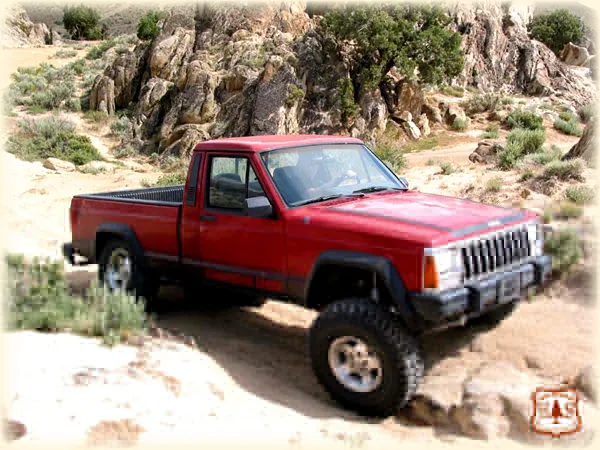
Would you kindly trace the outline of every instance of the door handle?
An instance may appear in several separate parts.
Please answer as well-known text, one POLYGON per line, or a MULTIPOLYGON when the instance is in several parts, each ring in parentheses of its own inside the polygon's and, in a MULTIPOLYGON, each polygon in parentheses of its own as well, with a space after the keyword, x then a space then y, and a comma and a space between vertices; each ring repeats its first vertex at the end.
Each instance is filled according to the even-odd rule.
POLYGON ((209 221, 216 221, 217 219, 217 217, 216 216, 206 215, 201 215, 200 218, 200 220, 209 221))

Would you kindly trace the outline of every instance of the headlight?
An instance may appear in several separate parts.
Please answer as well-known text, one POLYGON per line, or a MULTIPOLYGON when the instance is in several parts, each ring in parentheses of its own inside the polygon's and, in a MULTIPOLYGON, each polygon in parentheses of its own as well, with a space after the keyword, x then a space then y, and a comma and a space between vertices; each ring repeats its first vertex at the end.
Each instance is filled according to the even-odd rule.
POLYGON ((532 251, 531 255, 535 257, 543 255, 543 247, 544 243, 542 226, 539 221, 535 221, 527 224, 527 232, 528 238, 532 251))
POLYGON ((459 286, 463 281, 464 270, 463 267, 462 253, 456 248, 449 247, 445 248, 426 248, 424 254, 424 289, 437 289, 441 290, 448 289, 459 286))

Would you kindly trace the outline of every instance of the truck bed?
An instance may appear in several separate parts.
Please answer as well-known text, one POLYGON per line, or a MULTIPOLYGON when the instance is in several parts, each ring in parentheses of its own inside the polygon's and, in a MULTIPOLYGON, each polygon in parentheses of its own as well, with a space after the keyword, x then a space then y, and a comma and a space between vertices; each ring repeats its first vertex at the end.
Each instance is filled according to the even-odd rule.
POLYGON ((146 203, 169 206, 181 205, 183 203, 184 189, 185 185, 175 185, 171 186, 125 190, 105 192, 103 193, 85 194, 74 196, 80 198, 88 198, 110 200, 131 203, 146 203))
POLYGON ((177 261, 179 257, 179 224, 184 195, 184 185, 124 190, 77 195, 72 198, 71 213, 73 244, 81 256, 87 257, 90 262, 95 262, 94 244, 98 230, 107 224, 111 226, 126 226, 133 232, 148 257, 161 260, 177 261))

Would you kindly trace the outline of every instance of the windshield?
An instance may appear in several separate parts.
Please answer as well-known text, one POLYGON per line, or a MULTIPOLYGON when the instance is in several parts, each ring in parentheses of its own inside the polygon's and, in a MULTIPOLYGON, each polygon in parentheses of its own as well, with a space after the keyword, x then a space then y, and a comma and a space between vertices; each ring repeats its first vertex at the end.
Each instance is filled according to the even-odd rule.
POLYGON ((360 144, 327 144, 275 150, 263 152, 261 156, 264 166, 270 174, 278 191, 287 205, 294 206, 345 196, 390 189, 405 190, 406 186, 365 146, 360 144))

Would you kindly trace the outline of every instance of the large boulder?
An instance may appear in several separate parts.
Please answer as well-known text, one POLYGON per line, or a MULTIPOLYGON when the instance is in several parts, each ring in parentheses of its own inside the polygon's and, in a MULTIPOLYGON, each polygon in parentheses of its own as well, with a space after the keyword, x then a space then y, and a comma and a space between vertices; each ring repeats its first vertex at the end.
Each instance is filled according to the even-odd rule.
POLYGON ((148 45, 141 43, 133 50, 117 57, 112 64, 107 67, 104 74, 114 81, 114 96, 116 108, 127 108, 132 102, 136 100, 141 88, 142 79, 148 55, 148 45))
POLYGON ((298 80, 294 67, 276 58, 272 58, 267 64, 255 89, 253 113, 250 119, 250 135, 273 134, 294 134, 298 132, 299 126, 297 117, 300 98, 295 96, 293 92, 304 91, 306 87, 302 80, 298 80))
POLYGON ((111 115, 115 113, 115 97, 114 88, 115 84, 113 79, 105 75, 99 74, 95 79, 91 89, 89 104, 90 109, 96 111, 104 112, 111 115))
POLYGON ((496 164, 498 161, 498 153, 503 150, 502 144, 488 140, 484 140, 479 142, 476 149, 469 156, 469 160, 474 163, 483 164, 496 164))
POLYGON ((584 47, 579 46, 572 43, 568 43, 561 52, 560 57, 562 61, 566 64, 576 66, 584 66, 588 60, 590 56, 588 50, 584 47))

